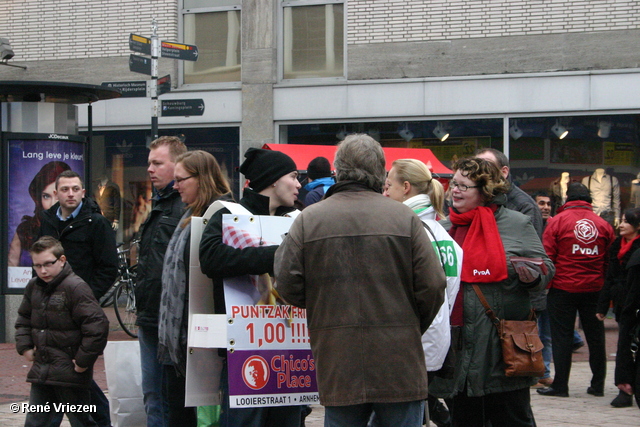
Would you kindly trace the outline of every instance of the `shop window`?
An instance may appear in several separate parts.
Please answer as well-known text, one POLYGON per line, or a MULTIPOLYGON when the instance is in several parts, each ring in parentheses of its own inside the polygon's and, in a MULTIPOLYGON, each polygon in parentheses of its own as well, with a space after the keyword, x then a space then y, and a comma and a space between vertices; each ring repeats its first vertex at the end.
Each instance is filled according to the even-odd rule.
POLYGON ((216 83, 221 82, 238 82, 241 78, 241 48, 240 39, 241 21, 240 0, 218 0, 214 1, 196 0, 185 0, 183 12, 183 39, 186 44, 197 45, 199 56, 197 61, 183 61, 184 73, 184 84, 216 83))
POLYGON ((344 77, 344 2, 319 2, 328 4, 320 4, 316 1, 295 0, 283 2, 283 79, 340 77, 344 77))
MULTIPOLYGON (((117 232, 117 241, 129 242, 135 237, 151 209, 151 203, 154 191, 147 172, 149 151, 148 146, 152 139, 149 130, 128 130, 93 131, 91 167, 94 181, 86 184, 87 195, 99 200, 103 179, 115 183, 120 192, 119 226, 117 232)), ((239 127, 215 127, 211 128, 184 128, 160 129, 160 135, 180 136, 190 150, 202 150, 210 152, 217 160, 223 172, 228 178, 234 193, 234 197, 238 200, 240 184, 239 176, 234 169, 240 165, 239 152, 239 127)))

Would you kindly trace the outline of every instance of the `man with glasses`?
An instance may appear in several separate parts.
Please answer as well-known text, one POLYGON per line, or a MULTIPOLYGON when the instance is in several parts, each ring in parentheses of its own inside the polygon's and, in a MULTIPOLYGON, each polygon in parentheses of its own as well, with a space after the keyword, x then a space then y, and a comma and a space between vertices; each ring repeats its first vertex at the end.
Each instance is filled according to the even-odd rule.
MULTIPOLYGON (((62 172, 56 179, 54 194, 58 197, 58 203, 42 213, 40 231, 38 237, 51 236, 59 240, 64 248, 67 260, 74 272, 88 284, 97 300, 103 296, 114 282, 118 274, 118 263, 115 234, 110 222, 100 213, 100 209, 96 202, 85 196, 85 189, 81 178, 76 172, 69 170, 62 172)), ((110 426, 109 402, 99 386, 92 380, 90 385, 91 403, 97 405, 97 412, 92 416, 99 426, 110 426)), ((55 417, 51 426, 59 426, 62 415, 55 417)))

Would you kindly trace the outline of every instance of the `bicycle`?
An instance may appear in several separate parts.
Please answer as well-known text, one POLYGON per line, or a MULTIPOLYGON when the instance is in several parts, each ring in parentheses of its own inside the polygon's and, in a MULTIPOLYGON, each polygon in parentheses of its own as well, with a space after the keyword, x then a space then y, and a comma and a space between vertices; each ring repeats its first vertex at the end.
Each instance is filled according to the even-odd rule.
POLYGON ((101 300, 101 306, 106 307, 113 304, 116 317, 123 331, 133 338, 137 338, 137 334, 138 328, 136 324, 137 316, 136 312, 135 289, 135 272, 137 264, 129 267, 128 256, 131 247, 137 243, 134 239, 128 249, 122 248, 123 243, 119 243, 117 248, 119 274, 112 286, 101 300))

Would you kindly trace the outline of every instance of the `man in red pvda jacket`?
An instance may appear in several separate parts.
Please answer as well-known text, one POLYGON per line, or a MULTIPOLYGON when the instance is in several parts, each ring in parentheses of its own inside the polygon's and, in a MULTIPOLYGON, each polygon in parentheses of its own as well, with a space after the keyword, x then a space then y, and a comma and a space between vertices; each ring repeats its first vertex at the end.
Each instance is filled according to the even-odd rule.
POLYGON ((568 397, 569 374, 571 366, 573 335, 576 313, 579 312, 589 349, 589 360, 592 371, 592 378, 587 393, 597 396, 603 396, 606 368, 606 357, 604 324, 596 318, 596 309, 600 290, 603 286, 608 250, 615 237, 613 228, 603 219, 593 213, 590 192, 585 186, 579 183, 571 183, 567 190, 567 201, 558 211, 556 216, 549 219, 543 237, 544 248, 556 267, 556 273, 549 286, 547 305, 550 318, 555 376, 551 387, 536 390, 540 395, 568 397))

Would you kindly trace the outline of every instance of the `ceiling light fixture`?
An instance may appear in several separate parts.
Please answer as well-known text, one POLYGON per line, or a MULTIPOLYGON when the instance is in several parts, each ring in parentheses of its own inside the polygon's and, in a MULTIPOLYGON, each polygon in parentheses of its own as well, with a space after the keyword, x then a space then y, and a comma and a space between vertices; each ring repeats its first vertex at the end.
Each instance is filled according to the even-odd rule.
POLYGON ((439 140, 443 142, 450 136, 449 132, 446 131, 442 122, 437 122, 437 126, 434 128, 433 133, 439 140))
POLYGON ((521 137, 522 137, 524 132, 522 130, 517 124, 517 120, 513 120, 513 125, 510 127, 509 132, 510 136, 515 140, 517 140, 521 137))
POLYGON ((559 124, 559 120, 556 120, 556 123, 551 127, 551 131, 560 139, 563 139, 568 135, 569 131, 563 126, 559 124))
POLYGON ((399 136, 407 142, 411 141, 414 137, 414 133, 410 130, 407 123, 405 123, 403 127, 398 131, 399 136))
POLYGON ((599 121, 598 124, 598 130, 597 135, 601 138, 607 138, 609 137, 612 124, 610 121, 599 121))

